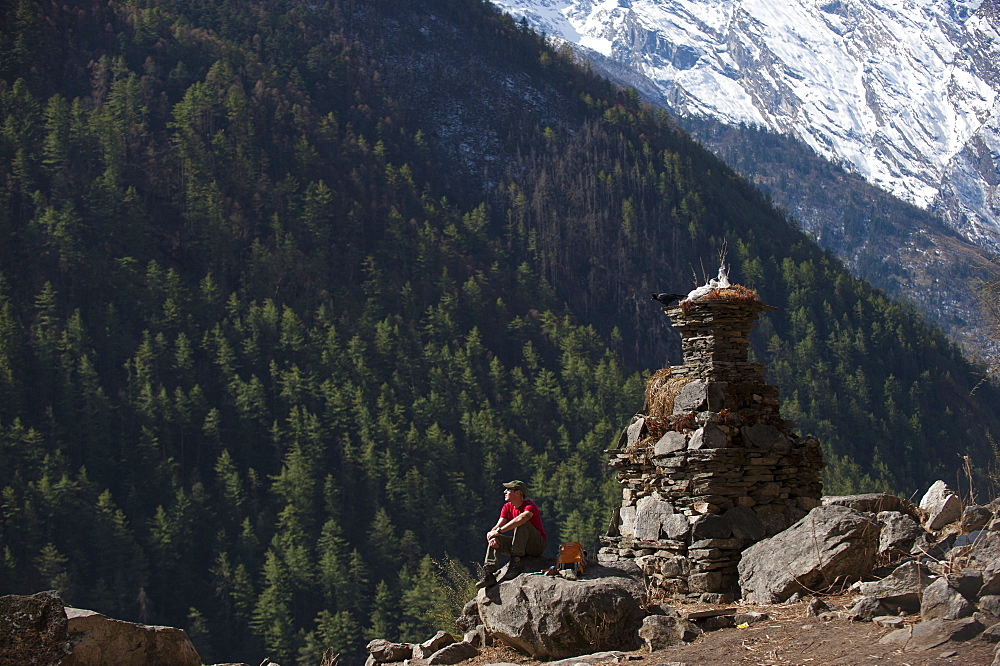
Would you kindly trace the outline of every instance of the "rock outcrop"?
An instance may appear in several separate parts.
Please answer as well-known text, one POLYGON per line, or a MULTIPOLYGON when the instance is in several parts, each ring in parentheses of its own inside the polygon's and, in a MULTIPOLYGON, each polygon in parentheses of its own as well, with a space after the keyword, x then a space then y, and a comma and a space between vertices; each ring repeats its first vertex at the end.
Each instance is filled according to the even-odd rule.
POLYGON ((739 565, 740 584, 745 600, 755 603, 778 603, 786 600, 794 594, 826 589, 839 580, 859 579, 872 570, 877 555, 879 530, 877 522, 869 515, 843 506, 823 506, 815 509, 788 529, 747 549, 739 565))
POLYGON ((90 610, 66 608, 66 616, 72 648, 72 655, 63 666, 103 666, 109 664, 120 666, 201 666, 201 658, 183 630, 173 627, 145 625, 110 618, 90 610))
POLYGON ((646 613, 639 603, 645 597, 641 576, 636 568, 626 569, 595 567, 588 570, 585 579, 571 582, 560 577, 538 575, 524 575, 480 591, 477 600, 482 622, 492 637, 537 659, 549 660, 565 658, 598 651, 632 649, 638 647, 638 630, 646 613))
POLYGON ((31 595, 10 595, 0 597, 0 664, 47 665, 57 663, 70 652, 69 634, 63 604, 58 594, 52 590, 31 595))
POLYGON ((201 666, 201 658, 183 630, 171 627, 151 626, 112 619, 92 611, 65 607, 57 593, 50 591, 28 596, 0 596, 0 664, 28 664, 74 666, 201 666))
POLYGON ((928 650, 950 642, 960 642, 976 637, 981 631, 988 640, 991 632, 1000 635, 1000 546, 1000 500, 988 506, 963 505, 957 494, 939 480, 926 493, 918 510, 906 503, 880 510, 902 501, 894 498, 885 502, 859 502, 852 498, 824 498, 824 505, 851 506, 867 510, 880 526, 879 553, 882 559, 899 563, 868 574, 869 579, 851 587, 859 594, 845 616, 858 621, 875 621, 889 628, 903 624, 896 615, 919 615, 920 621, 887 634, 882 641, 905 650, 928 650))
MULTIPOLYGON (((404 662, 409 662, 431 666, 444 666, 456 664, 479 655, 479 649, 488 639, 479 622, 477 612, 475 621, 463 615, 459 620, 470 627, 463 641, 458 641, 448 632, 440 631, 422 643, 393 643, 380 638, 369 642, 367 648, 369 655, 366 662, 367 666, 404 662)), ((465 606, 468 612, 478 608, 473 601, 465 606)))

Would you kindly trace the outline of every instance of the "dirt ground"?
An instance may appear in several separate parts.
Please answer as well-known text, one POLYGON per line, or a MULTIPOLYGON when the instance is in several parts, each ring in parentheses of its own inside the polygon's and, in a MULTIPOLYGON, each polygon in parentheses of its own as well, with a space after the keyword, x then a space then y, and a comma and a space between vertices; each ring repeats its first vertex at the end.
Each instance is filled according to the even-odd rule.
MULTIPOLYGON (((948 643, 925 652, 900 650, 896 647, 878 644, 878 639, 891 631, 871 623, 852 622, 842 618, 825 621, 806 615, 806 602, 793 604, 770 606, 731 606, 741 610, 765 612, 772 619, 742 628, 726 628, 707 632, 692 643, 653 652, 642 650, 627 653, 626 659, 638 666, 654 666, 680 664, 691 666, 716 666, 731 665, 754 666, 850 666, 867 665, 890 666, 920 666, 950 664, 965 666, 988 666, 993 663, 995 646, 979 638, 961 643, 948 643)), ((502 662, 535 666, 540 663, 504 645, 486 648, 478 658, 464 662, 462 666, 480 666, 502 662)), ((713 608, 703 605, 675 606, 682 614, 713 608)), ((842 608, 849 603, 850 598, 832 598, 827 600, 832 606, 842 608)), ((915 622, 920 618, 914 617, 905 620, 915 622)))

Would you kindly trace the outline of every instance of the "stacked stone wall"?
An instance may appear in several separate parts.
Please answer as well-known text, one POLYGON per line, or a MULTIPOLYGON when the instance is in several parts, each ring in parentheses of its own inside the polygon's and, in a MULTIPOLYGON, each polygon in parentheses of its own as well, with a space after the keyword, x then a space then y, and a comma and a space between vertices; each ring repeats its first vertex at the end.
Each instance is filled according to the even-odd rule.
POLYGON ((696 595, 705 600, 723 602, 738 594, 738 565, 742 551, 762 539, 782 531, 820 503, 822 455, 818 441, 798 437, 780 416, 778 388, 766 384, 764 364, 747 362, 749 334, 759 312, 768 308, 755 299, 731 302, 719 299, 664 309, 683 336, 684 365, 671 367, 668 377, 685 377, 685 382, 664 381, 665 371, 658 373, 657 385, 677 393, 657 403, 674 405, 671 415, 637 414, 609 456, 622 487, 622 500, 597 558, 605 562, 633 558, 645 569, 653 595, 696 595))

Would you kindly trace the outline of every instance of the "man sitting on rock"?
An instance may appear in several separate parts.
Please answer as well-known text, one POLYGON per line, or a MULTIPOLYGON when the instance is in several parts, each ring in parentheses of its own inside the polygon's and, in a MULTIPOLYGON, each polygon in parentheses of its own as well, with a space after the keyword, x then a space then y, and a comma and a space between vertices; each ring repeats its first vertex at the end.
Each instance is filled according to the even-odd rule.
POLYGON ((495 575, 497 571, 498 553, 510 554, 511 558, 503 579, 511 579, 523 571, 521 558, 526 555, 538 557, 544 553, 547 542, 538 507, 534 502, 526 499, 526 486, 523 481, 515 480, 503 484, 506 503, 502 507, 497 524, 485 535, 488 545, 482 578, 476 584, 481 588, 498 584, 495 575), (502 533, 513 530, 513 536, 506 536, 502 533))

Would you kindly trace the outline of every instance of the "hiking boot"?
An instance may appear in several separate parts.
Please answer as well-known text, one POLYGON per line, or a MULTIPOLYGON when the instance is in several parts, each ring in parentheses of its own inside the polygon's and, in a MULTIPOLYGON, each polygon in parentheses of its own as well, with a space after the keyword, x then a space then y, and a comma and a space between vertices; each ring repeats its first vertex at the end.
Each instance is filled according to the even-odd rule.
POLYGON ((490 568, 485 568, 482 575, 476 583, 477 588, 484 588, 493 586, 497 584, 497 581, 495 575, 495 570, 490 568))

